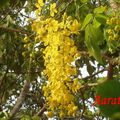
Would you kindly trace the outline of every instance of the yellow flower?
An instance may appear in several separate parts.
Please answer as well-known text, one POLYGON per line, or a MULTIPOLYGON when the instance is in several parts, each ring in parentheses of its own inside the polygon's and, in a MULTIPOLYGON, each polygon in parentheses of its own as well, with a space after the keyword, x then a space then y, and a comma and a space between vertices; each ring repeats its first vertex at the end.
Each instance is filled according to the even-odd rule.
POLYGON ((38 4, 41 6, 45 5, 44 4, 43 0, 38 0, 38 4))
POLYGON ((49 27, 48 25, 49 29, 47 29, 51 32, 52 31, 57 31, 58 29, 58 21, 54 20, 51 20, 49 24, 48 23, 49 27))
POLYGON ((41 8, 41 7, 37 2, 35 5, 38 9, 41 8))
POLYGON ((72 108, 73 112, 75 112, 79 109, 77 108, 79 107, 75 106, 72 108))
POLYGON ((50 110, 47 114, 48 119, 49 118, 52 118, 53 116, 53 114, 50 110))
POLYGON ((46 32, 47 31, 43 28, 39 29, 38 28, 38 33, 42 38, 46 32))
POLYGON ((60 113, 60 118, 62 118, 66 115, 65 114, 62 110, 60 113))
POLYGON ((66 28, 65 30, 64 28, 63 35, 68 36, 70 36, 70 30, 69 32, 66 28))
POLYGON ((72 24, 69 29, 70 29, 72 33, 77 34, 79 33, 80 23, 79 24, 77 20, 74 20, 72 24))
POLYGON ((50 5, 50 14, 53 18, 54 16, 54 14, 57 13, 56 7, 56 3, 54 3, 50 5))
POLYGON ((38 16, 42 9, 42 7, 44 4, 43 0, 38 0, 38 4, 37 2, 35 5, 37 8, 37 10, 35 10, 35 14, 38 18, 38 16))
POLYGON ((26 43, 29 42, 29 37, 26 36, 24 39, 25 44, 26 43))

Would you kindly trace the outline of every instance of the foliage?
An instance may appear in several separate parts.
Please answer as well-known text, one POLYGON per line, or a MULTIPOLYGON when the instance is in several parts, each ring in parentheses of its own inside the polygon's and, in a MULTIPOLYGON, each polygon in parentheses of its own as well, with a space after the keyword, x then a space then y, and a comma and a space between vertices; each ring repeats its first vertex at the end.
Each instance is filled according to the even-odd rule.
POLYGON ((119 83, 118 78, 110 81, 106 81, 101 84, 97 87, 97 94, 100 95, 101 99, 101 101, 105 98, 114 98, 114 100, 110 100, 109 103, 106 102, 107 100, 103 103, 104 105, 104 103, 108 105, 106 105, 100 106, 100 108, 103 114, 110 117, 113 117, 116 112, 117 114, 120 110, 118 103, 119 105, 119 103, 117 99, 118 99, 120 95, 119 91, 120 85, 120 81, 119 83), (114 104, 116 103, 116 105, 112 105, 114 104), (112 90, 113 88, 114 90, 114 91, 112 90))
POLYGON ((111 1, 97 0, 45 0, 5 0, 0 2, 0 92, 0 120, 11 120, 27 120, 31 119, 36 120, 40 119, 45 120, 51 117, 55 119, 81 119, 86 120, 91 119, 91 120, 107 118, 108 117, 114 119, 119 119, 120 113, 119 109, 111 111, 106 110, 105 106, 91 106, 94 101, 95 96, 99 94, 104 97, 111 97, 119 93, 120 65, 120 19, 119 0, 112 0, 112 6, 111 1), (104 77, 102 73, 108 73, 104 77), (119 7, 114 9, 113 6, 119 7), (27 85, 25 85, 25 81, 27 81, 27 85), (88 76, 85 76, 86 72, 88 76), (92 112, 90 108, 93 108, 92 112), (100 108, 100 111, 97 109, 100 108))

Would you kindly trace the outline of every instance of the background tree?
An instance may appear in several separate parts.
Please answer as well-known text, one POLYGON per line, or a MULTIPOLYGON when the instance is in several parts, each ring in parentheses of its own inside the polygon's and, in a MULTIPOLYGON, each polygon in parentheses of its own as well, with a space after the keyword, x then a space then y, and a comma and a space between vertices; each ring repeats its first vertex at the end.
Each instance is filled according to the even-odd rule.
POLYGON ((108 118, 109 119, 120 119, 120 112, 119 105, 111 105, 100 107, 102 106, 91 106, 97 94, 101 95, 101 98, 108 97, 116 98, 120 96, 119 89, 120 69, 119 71, 120 63, 120 19, 119 0, 67 0, 48 0, 44 1, 40 0, 36 1, 36 0, 5 0, 0 2, 0 75, 0 119, 3 120, 28 120, 32 119, 35 120, 44 119, 46 120, 50 117, 57 119, 78 119, 86 120, 91 119, 91 120, 108 118), (65 72, 64 76, 68 76, 67 79, 60 75, 65 72), (60 67, 55 65, 62 65, 63 69, 62 72, 60 67), (61 90, 65 91, 60 96, 61 90), (71 68, 67 65, 71 63, 71 68), (104 77, 102 73, 107 73, 104 77), (81 72, 84 68, 85 72, 81 72), (53 104, 51 101, 54 99, 53 104), (57 53, 58 57, 55 57, 57 53), (85 76, 86 72, 88 76, 85 76), (57 98, 63 98, 63 100, 57 98))

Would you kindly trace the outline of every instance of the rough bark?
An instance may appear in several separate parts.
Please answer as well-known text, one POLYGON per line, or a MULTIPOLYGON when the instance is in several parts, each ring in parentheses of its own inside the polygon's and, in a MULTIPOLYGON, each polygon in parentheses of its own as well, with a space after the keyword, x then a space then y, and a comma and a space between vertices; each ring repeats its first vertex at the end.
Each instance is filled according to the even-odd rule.
POLYGON ((29 81, 26 80, 24 83, 24 85, 21 91, 20 96, 19 96, 15 105, 10 114, 9 120, 13 120, 13 118, 19 110, 21 107, 25 99, 26 95, 27 91, 28 92, 30 85, 29 81))

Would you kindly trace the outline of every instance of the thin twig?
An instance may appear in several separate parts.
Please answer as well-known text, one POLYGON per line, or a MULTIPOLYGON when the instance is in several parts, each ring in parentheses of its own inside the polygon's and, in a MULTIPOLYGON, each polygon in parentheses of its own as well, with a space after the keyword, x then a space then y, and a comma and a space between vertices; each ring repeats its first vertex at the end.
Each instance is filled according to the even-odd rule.
POLYGON ((84 80, 89 79, 99 74, 100 73, 104 72, 106 69, 105 68, 91 75, 84 78, 82 79, 84 80))
MULTIPOLYGON (((60 13, 56 15, 55 18, 57 19, 61 18, 60 17, 64 12, 67 8, 73 1, 74 0, 71 0, 68 2, 67 3, 63 9, 59 12, 60 13)), ((59 7, 61 6, 57 6, 57 8, 59 7)))
POLYGON ((86 108, 85 103, 84 93, 83 93, 81 89, 80 90, 80 91, 82 98, 81 97, 83 104, 83 109, 81 110, 83 110, 81 114, 81 120, 83 116, 86 108))
POLYGON ((91 83, 83 85, 79 88, 82 89, 88 87, 93 87, 98 86, 98 83, 91 83))
POLYGON ((45 104, 36 115, 39 116, 40 116, 47 110, 45 104))
POLYGON ((16 32, 24 34, 31 35, 31 33, 26 31, 24 31, 20 29, 11 28, 2 26, 0 26, 0 29, 10 32, 16 32))

